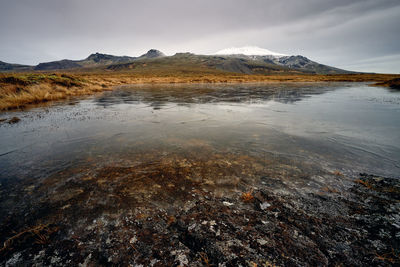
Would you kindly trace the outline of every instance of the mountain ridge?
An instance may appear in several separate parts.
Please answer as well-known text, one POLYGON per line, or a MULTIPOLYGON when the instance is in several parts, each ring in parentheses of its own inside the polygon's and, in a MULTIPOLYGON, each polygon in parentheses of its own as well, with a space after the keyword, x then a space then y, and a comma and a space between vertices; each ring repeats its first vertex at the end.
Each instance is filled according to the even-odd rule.
POLYGON ((167 56, 159 50, 151 49, 146 53, 138 57, 122 56, 117 56, 106 54, 96 52, 81 60, 72 60, 66 59, 55 61, 40 63, 35 66, 31 66, 5 63, 0 61, 0 71, 47 71, 68 70, 72 71, 76 70, 91 71, 141 71, 157 73, 158 72, 164 73, 170 70, 175 70, 181 72, 192 70, 192 72, 199 71, 204 71, 208 72, 214 70, 236 73, 249 74, 262 74, 266 75, 271 74, 286 73, 327 74, 347 74, 353 72, 318 63, 300 55, 292 56, 281 54, 260 48, 252 47, 243 47, 245 48, 221 50, 215 54, 211 55, 199 55, 191 53, 177 53, 171 56, 167 56), (226 54, 220 54, 221 51, 226 54), (227 54, 231 52, 235 54, 227 54))

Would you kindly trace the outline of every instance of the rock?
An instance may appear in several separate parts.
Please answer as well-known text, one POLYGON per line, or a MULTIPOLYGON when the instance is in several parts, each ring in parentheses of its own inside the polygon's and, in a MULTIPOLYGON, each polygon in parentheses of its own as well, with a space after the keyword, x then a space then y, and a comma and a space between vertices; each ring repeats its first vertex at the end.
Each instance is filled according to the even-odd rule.
POLYGON ((257 242, 262 246, 263 246, 269 242, 263 239, 257 239, 257 242))
POLYGON ((234 205, 233 203, 225 201, 223 201, 223 205, 228 206, 228 207, 234 205))
POLYGON ((264 210, 271 206, 272 205, 267 202, 264 202, 260 204, 261 211, 262 210, 264 210))

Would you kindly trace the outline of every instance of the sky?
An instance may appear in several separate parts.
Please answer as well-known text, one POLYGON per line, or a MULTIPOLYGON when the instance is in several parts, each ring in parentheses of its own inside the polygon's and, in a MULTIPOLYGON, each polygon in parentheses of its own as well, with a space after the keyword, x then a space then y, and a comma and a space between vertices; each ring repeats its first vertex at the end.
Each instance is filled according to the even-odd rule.
POLYGON ((42 62, 64 59, 82 59, 95 52, 117 55, 139 56, 153 47, 171 56, 177 52, 190 52, 198 54, 211 54, 228 47, 255 46, 290 55, 303 55, 317 62, 349 70, 385 73, 400 73, 400 0, 243 0, 73 0, 0 0, 0 61, 33 65, 42 62))

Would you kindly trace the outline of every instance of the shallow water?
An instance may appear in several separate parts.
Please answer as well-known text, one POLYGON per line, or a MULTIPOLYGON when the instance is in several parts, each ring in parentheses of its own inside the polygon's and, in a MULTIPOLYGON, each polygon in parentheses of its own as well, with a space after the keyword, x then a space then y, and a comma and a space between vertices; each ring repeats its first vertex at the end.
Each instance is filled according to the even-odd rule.
MULTIPOLYGON (((92 170, 111 166, 128 167, 151 163, 154 168, 161 160, 176 157, 182 160, 206 162, 208 158, 236 158, 240 156, 252 157, 264 168, 275 169, 277 174, 294 166, 309 175, 337 170, 349 176, 362 172, 397 177, 400 171, 400 93, 383 88, 369 86, 365 84, 332 83, 328 84, 269 84, 209 85, 144 85, 124 86, 114 91, 84 99, 43 108, 38 108, 25 112, 0 113, 0 118, 21 117, 21 122, 11 125, 7 123, 0 124, 0 178, 3 183, 26 179, 46 178, 61 173, 88 173, 92 170)), ((225 169, 233 168, 228 164, 225 169)))

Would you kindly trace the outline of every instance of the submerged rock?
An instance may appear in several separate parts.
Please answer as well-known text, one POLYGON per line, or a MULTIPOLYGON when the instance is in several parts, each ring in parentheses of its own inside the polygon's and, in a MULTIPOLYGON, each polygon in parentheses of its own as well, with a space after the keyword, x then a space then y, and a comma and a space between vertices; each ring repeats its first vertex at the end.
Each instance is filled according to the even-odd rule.
MULTIPOLYGON (((266 164, 265 159, 232 154, 197 154, 190 162, 177 155, 171 155, 154 165, 154 158, 160 158, 155 152, 137 155, 144 163, 124 167, 111 165, 107 167, 94 165, 88 171, 75 167, 68 172, 59 173, 36 182, 35 190, 26 191, 32 184, 34 180, 3 185, 0 201, 0 241, 5 245, 0 250, 0 265, 23 262, 27 265, 77 265, 190 266, 247 266, 251 264, 285 266, 323 266, 332 265, 385 266, 399 263, 400 237, 400 180, 361 174, 356 180, 326 172, 315 176, 308 176, 299 170, 288 165, 285 173, 253 167, 259 164, 266 164), (234 177, 238 172, 245 173, 239 183, 236 179, 218 184, 219 177, 234 177), (202 173, 201 177, 193 179, 195 173, 202 173), (247 197, 250 201, 244 201, 243 192, 247 197)), ((276 162, 266 161, 269 165, 276 166, 276 162)), ((130 162, 139 162, 132 158, 130 162)))
POLYGON ((21 119, 17 117, 12 117, 12 118, 8 120, 9 125, 10 124, 14 124, 20 122, 21 119))

